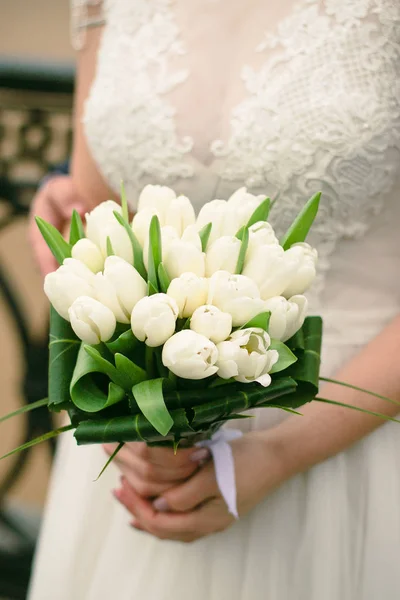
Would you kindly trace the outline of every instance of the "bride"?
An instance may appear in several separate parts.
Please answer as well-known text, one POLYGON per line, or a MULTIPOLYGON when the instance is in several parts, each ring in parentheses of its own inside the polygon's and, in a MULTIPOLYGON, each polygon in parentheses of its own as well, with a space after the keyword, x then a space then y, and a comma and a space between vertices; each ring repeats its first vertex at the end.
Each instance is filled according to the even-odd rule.
MULTIPOLYGON (((39 191, 32 210, 62 229, 73 207, 81 212, 114 195, 123 178, 134 209, 140 190, 148 183, 169 185, 189 197, 197 207, 214 198, 227 199, 238 186, 277 197, 271 217, 277 231, 284 231, 308 196, 322 189, 323 203, 310 240, 318 249, 320 277, 314 290, 313 309, 325 318, 323 371, 339 378, 400 401, 400 295, 398 230, 400 223, 400 5, 397 0, 228 0, 106 0, 102 3, 80 0, 73 3, 73 38, 79 49, 74 142, 70 176, 54 176, 39 191)), ((242 427, 246 435, 232 443, 235 458, 240 520, 234 523, 217 491, 213 466, 205 450, 180 450, 176 458, 169 449, 148 449, 140 444, 128 444, 98 483, 92 483, 106 456, 100 446, 77 448, 72 437, 66 434, 59 448, 30 591, 30 600, 185 600, 398 600, 400 596, 400 426, 354 411, 316 403, 304 406, 303 417, 285 415, 274 409, 258 411, 242 427)), ((394 417, 397 406, 328 383, 321 395, 394 417)), ((45 247, 32 227, 32 237, 43 271, 52 267, 45 247)))

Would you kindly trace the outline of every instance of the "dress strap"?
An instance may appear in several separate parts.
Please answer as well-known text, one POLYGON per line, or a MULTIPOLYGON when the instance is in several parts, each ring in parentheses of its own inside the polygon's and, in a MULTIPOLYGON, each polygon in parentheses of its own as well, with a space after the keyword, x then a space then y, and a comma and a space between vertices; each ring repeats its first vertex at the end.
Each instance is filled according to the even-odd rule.
POLYGON ((80 50, 85 46, 86 34, 88 28, 97 27, 104 25, 106 21, 104 14, 103 4, 103 0, 70 0, 71 14, 71 41, 72 45, 75 50, 80 50))

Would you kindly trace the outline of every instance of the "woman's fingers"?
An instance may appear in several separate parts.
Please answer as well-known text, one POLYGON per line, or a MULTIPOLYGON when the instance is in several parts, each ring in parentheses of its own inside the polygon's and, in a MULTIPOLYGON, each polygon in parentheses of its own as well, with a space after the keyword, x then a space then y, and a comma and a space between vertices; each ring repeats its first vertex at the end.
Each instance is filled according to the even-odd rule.
POLYGON ((153 502, 153 506, 157 511, 162 512, 172 511, 175 512, 185 512, 190 511, 198 507, 206 501, 219 496, 219 492, 215 477, 214 463, 210 463, 206 465, 190 478, 177 486, 171 487, 153 502))

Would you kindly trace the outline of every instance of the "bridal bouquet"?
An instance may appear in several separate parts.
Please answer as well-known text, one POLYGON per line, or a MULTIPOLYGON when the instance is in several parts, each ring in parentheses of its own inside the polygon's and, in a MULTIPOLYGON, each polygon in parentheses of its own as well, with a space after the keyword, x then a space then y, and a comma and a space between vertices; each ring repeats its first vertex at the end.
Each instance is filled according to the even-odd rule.
POLYGON ((35 405, 47 404, 51 411, 67 410, 71 423, 32 442, 28 446, 72 428, 78 444, 117 442, 120 446, 129 440, 171 445, 203 443, 212 440, 225 422, 246 417, 245 411, 258 407, 277 407, 291 412, 316 396, 318 389, 322 324, 320 317, 307 317, 307 300, 304 295, 316 275, 317 251, 304 241, 318 211, 319 194, 309 200, 284 237, 279 242, 268 220, 271 200, 240 189, 227 201, 215 200, 204 205, 197 218, 188 197, 178 196, 168 187, 148 185, 140 195, 137 214, 130 223, 124 192, 121 206, 112 201, 102 203, 86 216, 86 228, 77 213, 73 212, 68 243, 53 226, 37 217, 37 223, 46 242, 61 266, 45 278, 44 290, 51 303, 50 338, 49 398, 35 405))

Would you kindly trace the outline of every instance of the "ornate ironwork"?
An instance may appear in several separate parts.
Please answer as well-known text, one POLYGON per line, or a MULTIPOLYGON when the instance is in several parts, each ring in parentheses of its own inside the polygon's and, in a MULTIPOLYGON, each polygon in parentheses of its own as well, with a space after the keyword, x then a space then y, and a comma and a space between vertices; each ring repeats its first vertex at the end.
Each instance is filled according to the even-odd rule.
MULTIPOLYGON (((38 65, 7 63, 0 66, 0 235, 12 225, 17 218, 27 214, 31 200, 41 178, 69 156, 71 144, 72 125, 71 112, 73 85, 73 69, 38 65)), ((16 327, 23 351, 24 379, 21 383, 24 401, 30 403, 47 396, 47 339, 36 340, 31 335, 25 317, 13 288, 13 274, 6 271, 0 260, 0 291, 16 327)), ((31 540, 24 538, 24 532, 2 509, 5 495, 23 472, 28 456, 28 451, 16 456, 14 462, 0 484, 0 525, 18 538, 17 549, 14 554, 0 552, 0 596, 24 599, 28 582, 34 547, 31 540)), ((26 441, 50 429, 52 425, 47 409, 41 409, 26 414, 25 431, 19 433, 26 441)))

